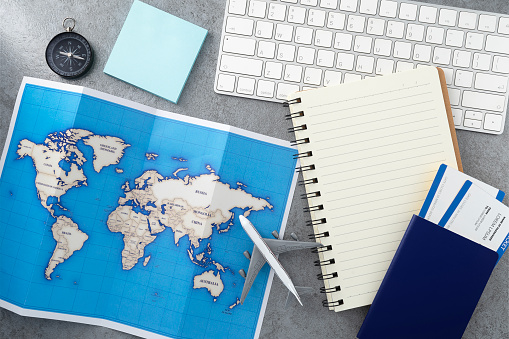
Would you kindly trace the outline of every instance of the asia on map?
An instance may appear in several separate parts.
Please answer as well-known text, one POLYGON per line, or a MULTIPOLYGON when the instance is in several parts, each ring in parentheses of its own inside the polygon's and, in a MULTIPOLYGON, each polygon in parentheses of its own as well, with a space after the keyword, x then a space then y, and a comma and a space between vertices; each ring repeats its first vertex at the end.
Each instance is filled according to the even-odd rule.
POLYGON ((86 88, 25 77, 19 92, 0 166, 0 306, 22 315, 74 321, 105 326, 140 336, 179 338, 258 338, 272 278, 267 264, 259 274, 244 305, 239 302, 244 280, 237 272, 247 268, 250 262, 241 254, 254 246, 238 221, 240 213, 256 224, 261 235, 269 237, 273 230, 283 234, 295 185, 295 150, 285 141, 267 137, 228 126, 157 110, 86 88))

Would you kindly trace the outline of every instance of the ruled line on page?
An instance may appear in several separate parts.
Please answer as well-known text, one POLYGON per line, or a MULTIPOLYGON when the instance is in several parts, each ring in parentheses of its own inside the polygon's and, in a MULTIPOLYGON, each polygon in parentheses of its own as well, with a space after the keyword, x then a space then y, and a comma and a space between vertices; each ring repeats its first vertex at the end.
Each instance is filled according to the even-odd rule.
MULTIPOLYGON (((365 214, 380 210, 384 210, 393 207, 395 207, 403 205, 411 204, 424 201, 422 200, 424 199, 421 199, 417 200, 409 202, 399 203, 394 205, 381 207, 381 208, 372 209, 365 211, 364 211, 361 213, 354 213, 345 215, 343 214, 340 216, 332 217, 330 218, 331 220, 353 216, 361 214, 365 214)), ((380 218, 384 217, 385 216, 381 216, 380 218)), ((356 206, 358 205, 353 205, 356 206)))
POLYGON ((376 279, 378 280, 367 282, 361 283, 353 285, 347 285, 346 287, 352 288, 353 287, 369 284, 379 282, 380 282, 384 279, 376 279))
MULTIPOLYGON (((429 162, 427 163, 422 164, 418 164, 410 166, 403 168, 398 168, 398 170, 405 169, 422 166, 426 165, 439 163, 443 163, 444 159, 441 159, 443 160, 429 162)), ((359 179, 375 175, 386 174, 384 173, 394 172, 394 170, 390 170, 388 171, 373 173, 368 175, 357 177, 355 177, 355 179, 359 179)), ((350 179, 345 179, 347 180, 342 180, 330 182, 328 182, 329 186, 331 184, 341 183, 342 182, 352 180, 350 179)))
POLYGON ((364 231, 371 230, 378 228, 391 226, 400 224, 407 221, 406 217, 405 219, 387 224, 375 226, 367 228, 359 229, 350 232, 342 233, 336 233, 335 236, 342 236, 346 235, 353 234, 364 231))
MULTIPOLYGON (((363 241, 367 239, 370 239, 388 235, 400 233, 404 232, 404 230, 397 230, 399 231, 390 232, 372 236, 368 237, 365 237, 358 239, 346 241, 343 241, 339 243, 333 244, 334 245, 343 245, 355 242, 363 241)), ((344 261, 354 260, 356 258, 351 259, 343 260, 344 261)), ((346 251, 344 252, 337 252, 339 253, 343 253, 348 252, 346 251)), ((381 252, 377 254, 385 253, 386 252, 381 252)), ((359 233, 363 231, 359 231, 355 233, 359 233)))
POLYGON ((347 224, 344 224, 336 226, 332 226, 332 228, 336 228, 345 227, 355 224, 364 222, 371 221, 384 218, 390 217, 398 215, 409 215, 414 214, 421 209, 417 209, 419 210, 414 210, 402 212, 394 214, 381 217, 378 217, 370 219, 366 219, 359 221, 347 224))
MULTIPOLYGON (((442 144, 442 142, 438 142, 438 143, 431 144, 405 149, 400 149, 392 152, 379 154, 368 157, 360 157, 362 158, 347 161, 343 161, 339 163, 333 163, 328 165, 322 166, 321 167, 321 168, 325 168, 334 166, 343 165, 345 164, 363 160, 376 158, 378 157, 390 155, 399 153, 409 151, 440 145, 442 144)), ((438 153, 442 153, 440 152, 435 152, 438 153)))
POLYGON ((367 264, 363 265, 361 265, 345 269, 344 269, 340 271, 345 271, 358 268, 363 267, 379 264, 392 261, 392 257, 391 259, 367 264))
POLYGON ((364 166, 352 169, 336 172, 324 174, 322 175, 323 177, 327 176, 340 174, 354 171, 358 171, 360 169, 364 169, 388 164, 392 164, 409 160, 423 157, 431 155, 438 155, 444 152, 432 152, 434 153, 422 154, 413 157, 409 157, 404 159, 396 160, 388 162, 382 163, 373 164, 368 166, 364 166))
MULTIPOLYGON (((319 140, 313 140, 315 144, 326 141, 329 142, 332 140, 348 137, 354 136, 358 136, 362 134, 378 131, 396 127, 400 127, 417 123, 422 123, 422 122, 436 119, 436 117, 430 117, 430 118, 418 120, 414 120, 410 122, 398 124, 380 128, 372 129, 368 130, 364 130, 360 132, 348 134, 345 134, 331 138, 319 140)), ((435 128, 439 126, 437 125, 433 125, 435 126, 429 126, 435 128)), ((393 135, 389 135, 389 137, 391 136, 393 135)), ((319 131, 318 133, 315 134, 319 134, 319 131)))
MULTIPOLYGON (((355 144, 359 144, 365 142, 370 142, 376 140, 392 137, 400 135, 422 131, 424 131, 428 129, 436 128, 436 126, 431 126, 425 128, 414 130, 408 130, 404 132, 392 134, 392 135, 378 137, 376 138, 372 138, 361 141, 348 143, 349 144, 341 144, 341 146, 346 146, 355 144)), ((323 147, 320 148, 320 150, 324 150, 336 148, 338 147, 336 144, 335 146, 323 147)))
MULTIPOLYGON (((432 100, 429 100, 421 102, 396 107, 392 107, 388 109, 380 110, 373 111, 368 113, 351 115, 349 116, 343 117, 340 119, 336 119, 318 122, 314 124, 314 126, 322 124, 327 123, 344 120, 352 118, 356 118, 373 114, 375 114, 388 111, 395 110, 408 107, 412 107, 416 105, 424 104, 429 103, 434 101, 432 100)), ((340 110, 332 111, 329 113, 335 113, 342 112, 349 110, 354 108, 347 108, 340 110)), ((364 106, 356 106, 358 107, 353 107, 356 108, 361 108, 364 106)), ((413 112, 409 114, 415 114, 418 112, 413 112)), ((401 99, 405 99, 407 98, 403 98, 401 99)), ((374 104, 378 104, 380 103, 376 103, 374 104)))
MULTIPOLYGON (((428 180, 424 180, 426 181, 416 182, 400 186, 393 186, 389 188, 385 188, 380 190, 375 191, 371 191, 360 194, 354 195, 350 195, 346 197, 339 198, 331 200, 328 200, 328 202, 343 200, 366 195, 369 195, 386 191, 396 189, 403 188, 407 187, 411 185, 419 185, 431 182, 428 180)), ((375 182, 370 184, 362 185, 363 186, 377 185, 381 183, 382 182, 375 182)), ((399 178, 392 179, 389 181, 399 180, 402 178, 401 177, 399 178)), ((356 189, 360 186, 354 186, 356 187, 352 187, 352 189, 356 189)), ((337 191, 341 191, 343 190, 339 190, 337 191)))
POLYGON ((344 280, 352 279, 367 275, 378 273, 384 272, 387 270, 385 269, 383 270, 375 271, 371 272, 358 275, 354 276, 349 276, 344 278, 344 280))
MULTIPOLYGON (((420 193, 426 192, 429 190, 427 189, 416 192, 413 192, 404 194, 392 195, 384 197, 384 198, 367 201, 350 205, 332 208, 328 208, 328 210, 336 210, 346 208, 368 204, 375 202, 387 200, 389 200, 393 198, 397 198, 420 193)), ((347 197, 333 200, 330 201, 344 200, 349 198, 347 197)), ((403 187, 407 187, 416 184, 408 184, 410 185, 402 186, 403 187)), ((374 210, 368 210, 368 212, 376 210, 377 209, 372 209, 374 210)), ((395 207, 393 206, 387 206, 387 208, 390 207, 395 207)), ((401 203, 397 205, 394 206, 398 206, 402 204, 401 203)), ((415 202, 419 202, 421 200, 419 200, 415 202)), ((346 216, 344 217, 349 216, 351 215, 345 215, 346 216)), ((354 213, 356 214, 351 214, 354 215, 359 213, 354 213)))
POLYGON ((389 91, 371 94, 366 96, 358 97, 353 98, 344 100, 337 101, 325 103, 320 104, 308 107, 312 109, 325 106, 339 104, 345 102, 356 100, 364 99, 367 98, 371 98, 375 96, 388 94, 391 93, 400 92, 403 90, 408 90, 417 88, 430 85, 430 83, 427 83, 423 84, 412 86, 397 89, 389 91))

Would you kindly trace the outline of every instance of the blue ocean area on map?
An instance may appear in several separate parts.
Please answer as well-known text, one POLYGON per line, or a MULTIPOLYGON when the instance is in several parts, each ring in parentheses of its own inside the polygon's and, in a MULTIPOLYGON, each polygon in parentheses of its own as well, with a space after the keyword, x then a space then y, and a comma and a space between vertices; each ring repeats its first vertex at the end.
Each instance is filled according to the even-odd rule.
MULTIPOLYGON (((292 184, 296 162, 292 157, 295 150, 232 133, 157 116, 86 95, 27 84, 22 98, 0 181, 0 299, 23 308, 105 319, 173 338, 253 338, 257 326, 269 275, 268 265, 260 272, 244 304, 238 304, 244 280, 238 273, 239 268, 247 270, 249 262, 241 253, 246 250, 252 251, 253 244, 240 225, 238 215, 246 212, 251 207, 235 207, 230 210, 235 216, 212 228, 212 233, 201 239, 190 233, 175 241, 179 227, 169 227, 162 218, 148 225, 148 232, 136 239, 138 248, 145 241, 141 257, 127 258, 124 231, 112 231, 111 221, 125 209, 149 220, 157 208, 162 216, 190 201, 184 199, 158 205, 152 199, 128 198, 142 191, 162 194, 156 184, 179 182, 206 175, 219 177, 218 181, 234 192, 245 192, 248 198, 267 202, 266 207, 251 210, 249 218, 263 236, 270 237, 273 230, 280 230, 292 184), (72 128, 88 131, 91 135, 118 138, 126 148, 117 163, 108 163, 97 172, 101 159, 94 160, 98 154, 88 135, 75 142, 78 151, 57 162, 63 176, 70 176, 81 168, 86 179, 79 179, 59 198, 52 195, 41 202, 36 185, 35 155, 19 156, 18 149, 22 140, 44 146, 49 135, 56 132, 64 133, 72 128), (56 264, 52 270, 46 271, 59 246, 51 227, 66 236, 80 237, 81 241, 66 259, 56 264), (204 274, 218 278, 215 288, 225 286, 220 291, 196 286, 195 277, 204 274), (153 173, 137 185, 136 179, 147 173, 153 173), (146 152, 158 155, 149 161, 146 152)), ((210 217, 214 213, 201 210, 197 212, 210 217)), ((69 147, 70 143, 62 143, 56 148, 69 147)))

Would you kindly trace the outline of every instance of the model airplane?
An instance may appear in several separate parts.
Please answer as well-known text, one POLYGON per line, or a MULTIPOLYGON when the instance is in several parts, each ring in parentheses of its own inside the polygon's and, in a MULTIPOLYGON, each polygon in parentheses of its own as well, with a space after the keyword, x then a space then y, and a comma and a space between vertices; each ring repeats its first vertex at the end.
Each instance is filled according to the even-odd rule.
POLYGON ((277 239, 272 239, 262 238, 251 222, 241 214, 239 218, 243 228, 254 243, 252 255, 247 251, 243 253, 250 261, 250 263, 247 274, 242 269, 238 272, 246 279, 244 285, 240 301, 242 305, 257 275, 267 261, 277 275, 289 290, 297 299, 302 306, 299 295, 288 274, 279 261, 277 257, 278 254, 295 250, 320 247, 322 244, 315 242, 299 242, 297 238, 292 232, 292 237, 297 241, 292 241, 280 240, 277 232, 275 230, 272 234, 277 239))

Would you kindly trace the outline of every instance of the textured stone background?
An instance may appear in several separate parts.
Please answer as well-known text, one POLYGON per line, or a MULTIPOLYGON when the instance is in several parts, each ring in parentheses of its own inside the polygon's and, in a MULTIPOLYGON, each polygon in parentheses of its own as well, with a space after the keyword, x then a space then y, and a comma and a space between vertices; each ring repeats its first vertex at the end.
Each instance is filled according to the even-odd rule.
MULTIPOLYGON (((178 106, 106 75, 102 71, 131 5, 132 0, 0 0, 0 145, 3 149, 17 92, 24 76, 67 82, 50 71, 45 62, 44 53, 47 44, 53 36, 60 32, 62 19, 69 16, 77 19, 76 31, 87 38, 95 50, 95 64, 87 76, 69 83, 85 86, 154 107, 182 114, 227 124, 275 137, 289 139, 285 129, 290 125, 282 118, 286 111, 281 105, 214 94, 213 84, 225 4, 226 0, 143 0, 150 4, 209 30, 209 34, 186 85, 178 106)), ((273 284, 260 338, 354 338, 367 312, 367 307, 336 313, 325 310, 321 305, 322 294, 304 298, 305 307, 283 308, 287 290, 276 277, 273 284)), ((465 172, 509 193, 509 123, 506 123, 506 131, 501 137, 458 131, 458 136, 465 172)), ((496 268, 463 337, 468 339, 509 338, 509 295, 509 255, 506 255, 496 268)), ((127 334, 100 327, 57 321, 22 317, 0 308, 0 338, 135 338, 127 334)), ((280 256, 296 285, 309 285, 318 289, 322 284, 315 279, 320 270, 312 265, 317 256, 305 250, 280 256)), ((509 2, 505 0, 433 0, 428 2, 509 14, 509 2)), ((294 230, 302 239, 310 232, 303 224, 307 217, 301 210, 306 204, 296 197, 290 215, 287 234, 294 230)), ((298 187, 295 197, 304 192, 298 187)))

